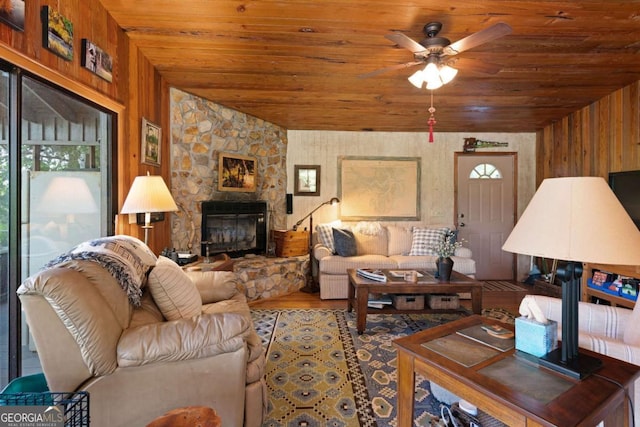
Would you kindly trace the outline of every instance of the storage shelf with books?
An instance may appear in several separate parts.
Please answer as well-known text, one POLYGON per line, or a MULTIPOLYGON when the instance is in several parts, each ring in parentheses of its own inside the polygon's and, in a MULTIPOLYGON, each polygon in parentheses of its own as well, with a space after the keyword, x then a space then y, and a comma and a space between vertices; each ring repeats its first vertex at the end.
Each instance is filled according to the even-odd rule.
POLYGON ((609 302, 612 306, 619 306, 633 309, 636 303, 634 300, 606 292, 593 287, 588 286, 588 282, 593 276, 593 271, 600 271, 633 278, 640 278, 640 266, 632 266, 616 265, 592 263, 583 263, 582 287, 581 291, 583 301, 591 302, 593 297, 609 302))

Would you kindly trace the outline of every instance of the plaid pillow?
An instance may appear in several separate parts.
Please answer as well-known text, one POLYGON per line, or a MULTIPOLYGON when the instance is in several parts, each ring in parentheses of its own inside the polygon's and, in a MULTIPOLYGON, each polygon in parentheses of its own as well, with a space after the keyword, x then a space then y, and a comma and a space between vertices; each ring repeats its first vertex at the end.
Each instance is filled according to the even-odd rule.
POLYGON ((315 227, 317 232, 318 242, 329 249, 333 253, 335 253, 335 245, 333 235, 333 227, 340 227, 341 222, 337 221, 331 222, 333 223, 320 224, 315 227))
POLYGON ((413 231, 412 246, 409 254, 410 256, 425 255, 438 255, 433 248, 439 243, 442 242, 449 230, 448 228, 422 228, 414 227, 413 231))

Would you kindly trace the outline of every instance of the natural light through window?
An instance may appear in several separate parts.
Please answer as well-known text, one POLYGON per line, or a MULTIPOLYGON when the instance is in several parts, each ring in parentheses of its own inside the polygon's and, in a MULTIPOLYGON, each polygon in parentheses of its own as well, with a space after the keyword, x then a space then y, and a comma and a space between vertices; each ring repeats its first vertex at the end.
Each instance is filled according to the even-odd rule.
POLYGON ((502 175, 498 169, 492 164, 487 163, 483 163, 476 166, 471 172, 469 176, 470 179, 501 179, 502 175))

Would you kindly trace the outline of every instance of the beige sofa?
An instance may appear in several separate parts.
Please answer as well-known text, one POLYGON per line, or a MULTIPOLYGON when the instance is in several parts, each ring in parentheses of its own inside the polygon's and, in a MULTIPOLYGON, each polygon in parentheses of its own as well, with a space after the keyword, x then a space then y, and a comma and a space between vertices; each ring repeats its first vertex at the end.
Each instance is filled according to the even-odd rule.
POLYGON ((254 329, 246 299, 233 273, 218 271, 186 273, 168 258, 156 258, 138 239, 117 237, 98 240, 102 247, 129 245, 136 247, 124 256, 137 265, 120 268, 91 259, 86 250, 76 249, 24 282, 18 291, 30 332, 33 337, 49 389, 62 392, 84 390, 90 393, 91 426, 143 426, 170 410, 188 406, 206 406, 215 409, 222 419, 224 426, 261 426, 266 407, 266 385, 264 379, 265 356, 261 341, 254 329), (127 268, 131 268, 125 282, 122 278, 127 268), (139 280, 140 287, 130 286, 139 280), (143 274, 136 278, 133 270, 143 274))
MULTIPOLYGON (((317 263, 317 279, 319 283, 321 299, 346 299, 348 295, 348 281, 347 270, 359 268, 390 269, 435 269, 437 256, 433 255, 410 255, 415 248, 414 241, 414 233, 419 229, 452 229, 452 227, 440 226, 402 226, 378 223, 360 223, 352 225, 335 222, 328 224, 321 224, 316 227, 317 243, 314 247, 313 255, 317 263), (334 242, 327 242, 328 233, 330 228, 350 228, 353 234, 357 248, 356 256, 341 256, 335 252, 334 242)), ((475 278, 476 267, 471 250, 465 247, 459 247, 452 258, 454 262, 453 270, 475 278)))
MULTIPOLYGON (((578 314, 579 318, 579 347, 586 349, 640 366, 640 329, 637 325, 640 321, 640 304, 636 304, 633 310, 620 307, 615 307, 584 302, 579 302, 578 314)), ((536 295, 526 295, 523 301, 523 305, 530 305, 532 300, 541 310, 543 315, 548 319, 555 320, 558 326, 558 339, 561 340, 562 314, 562 300, 558 298, 536 295)), ((634 408, 635 425, 640 424, 640 378, 634 384, 633 404, 634 408)))

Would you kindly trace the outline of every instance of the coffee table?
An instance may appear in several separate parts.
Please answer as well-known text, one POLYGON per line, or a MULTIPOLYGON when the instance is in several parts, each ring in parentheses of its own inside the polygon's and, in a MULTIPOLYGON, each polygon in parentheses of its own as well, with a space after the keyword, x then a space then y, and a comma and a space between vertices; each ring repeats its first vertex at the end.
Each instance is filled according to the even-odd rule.
POLYGON ((604 420, 606 426, 629 426, 630 418, 633 414, 625 393, 633 397, 634 383, 640 374, 640 367, 632 364, 579 348, 580 353, 599 358, 602 362, 602 367, 592 375, 580 381, 560 375, 536 364, 534 358, 517 357, 514 350, 486 352, 488 347, 469 339, 466 343, 455 340, 466 340, 456 332, 482 324, 495 324, 513 330, 513 325, 502 324, 496 320, 474 315, 419 332, 393 341, 393 345, 397 349, 398 427, 414 426, 415 375, 419 374, 428 380, 432 381, 509 426, 531 427, 536 426, 594 426, 604 420), (465 356, 481 353, 474 362, 465 361, 465 356), (447 341, 457 343, 446 345, 447 341))
MULTIPOLYGON (((400 294, 405 295, 410 294, 417 295, 471 293, 472 313, 481 314, 482 306, 482 283, 455 271, 451 275, 450 280, 445 282, 435 278, 435 271, 427 270, 418 270, 422 275, 416 283, 408 282, 401 278, 395 278, 389 274, 389 270, 380 270, 387 275, 387 282, 380 282, 364 278, 358 275, 356 269, 347 270, 349 278, 348 307, 349 313, 355 306, 357 317, 357 334, 362 334, 366 328, 366 317, 368 313, 438 313, 467 312, 466 308, 450 309, 438 309, 426 308, 418 310, 410 309, 401 310, 393 307, 375 308, 368 307, 369 294, 373 293, 380 294, 400 294)), ((395 269, 392 271, 404 271, 395 269)))

